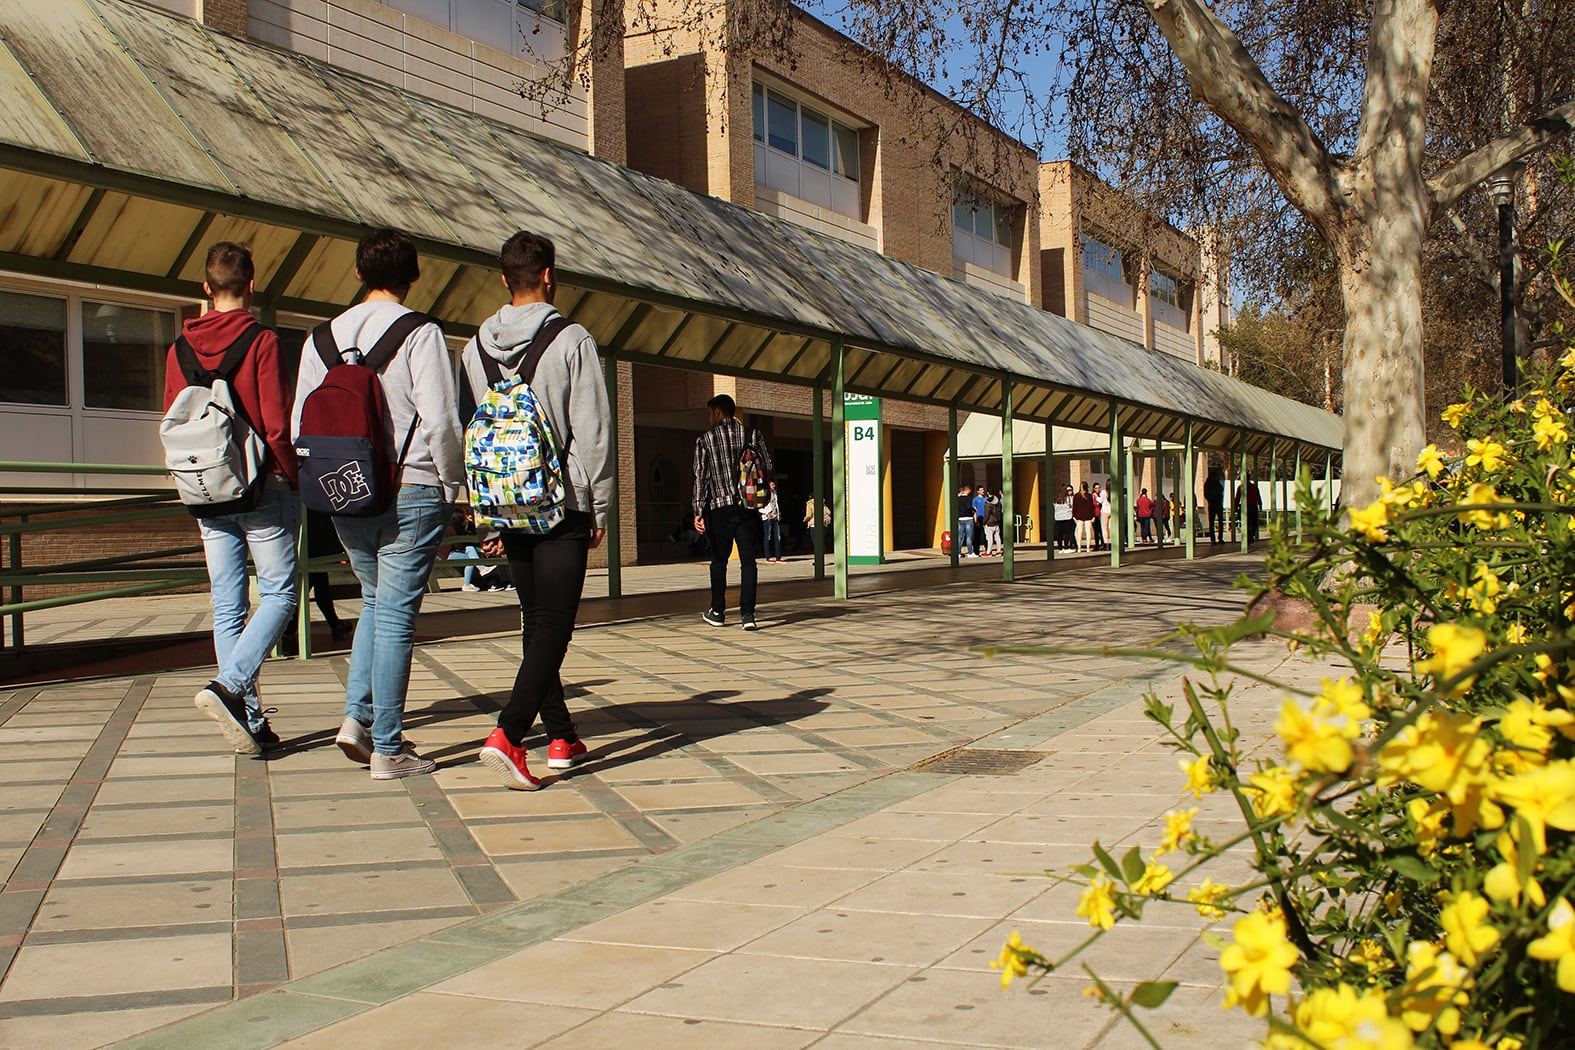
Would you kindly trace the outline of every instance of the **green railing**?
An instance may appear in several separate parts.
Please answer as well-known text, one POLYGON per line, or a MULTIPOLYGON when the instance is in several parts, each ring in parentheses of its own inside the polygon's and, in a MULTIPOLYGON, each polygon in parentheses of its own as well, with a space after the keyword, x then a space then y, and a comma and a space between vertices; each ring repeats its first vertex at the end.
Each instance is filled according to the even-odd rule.
MULTIPOLYGON (((5 565, 0 570, 0 621, 9 626, 0 649, 13 653, 26 647, 25 614, 118 598, 135 597, 209 584, 204 562, 191 559, 202 554, 201 542, 113 556, 25 565, 22 538, 39 533, 68 534, 73 530, 116 524, 171 519, 192 520, 172 488, 135 488, 93 484, 84 486, 0 485, 0 499, 9 504, 26 502, 26 509, 0 509, 0 536, 6 545, 5 565), (78 592, 43 598, 28 598, 27 590, 60 586, 86 587, 78 592)), ((49 474, 100 477, 167 477, 162 466, 0 461, 0 474, 49 474)), ((304 523, 299 543, 297 634, 299 659, 310 659, 310 608, 306 600, 309 575, 316 572, 351 575, 340 554, 307 558, 304 523)), ((482 557, 445 560, 437 563, 462 570, 466 566, 507 564, 504 559, 482 557)), ((448 542, 457 547, 476 545, 476 537, 453 536, 448 542)))

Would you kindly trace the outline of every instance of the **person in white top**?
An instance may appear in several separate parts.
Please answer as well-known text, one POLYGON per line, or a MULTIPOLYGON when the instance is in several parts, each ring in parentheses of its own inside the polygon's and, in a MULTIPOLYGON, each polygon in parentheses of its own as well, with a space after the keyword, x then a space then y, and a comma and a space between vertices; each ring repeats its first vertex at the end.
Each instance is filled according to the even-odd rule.
POLYGON ((1098 494, 1099 504, 1099 518, 1102 528, 1104 543, 1104 549, 1108 550, 1116 541, 1113 517, 1113 510, 1109 490, 1105 489, 1098 494))
POLYGON ((784 561, 782 556, 781 519, 781 512, 778 499, 776 482, 772 480, 769 484, 770 494, 768 504, 759 511, 762 520, 764 535, 763 545, 765 561, 780 563, 784 561))

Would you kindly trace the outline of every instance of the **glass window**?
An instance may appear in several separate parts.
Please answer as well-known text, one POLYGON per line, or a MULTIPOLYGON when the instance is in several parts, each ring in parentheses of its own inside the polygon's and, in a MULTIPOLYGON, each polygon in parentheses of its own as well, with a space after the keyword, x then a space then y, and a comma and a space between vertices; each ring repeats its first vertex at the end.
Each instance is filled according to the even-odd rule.
POLYGON ((755 140, 761 142, 765 142, 766 109, 764 91, 760 84, 754 84, 753 89, 753 136, 755 140))
POLYGON ((0 291, 0 401, 25 404, 67 406, 66 328, 67 302, 62 299, 0 291))
POLYGON ((953 208, 954 214, 954 226, 958 229, 972 233, 974 226, 974 213, 975 203, 965 197, 959 197, 954 202, 953 208))
POLYGON ((1153 270, 1150 276, 1150 294, 1156 299, 1172 306, 1179 306, 1179 281, 1174 277, 1157 270, 1153 270))
POLYGON ((163 408, 164 364, 168 348, 174 340, 174 313, 113 303, 82 302, 83 345, 83 369, 86 407, 158 411, 163 408))
POLYGON ((831 165, 830 126, 829 118, 805 107, 802 111, 802 140, 804 161, 824 169, 829 169, 831 165))
POLYGON ((1121 253, 1115 248, 1091 236, 1084 236, 1084 266, 1088 270, 1125 284, 1126 278, 1121 253))
POLYGON ((1011 244, 1011 222, 1010 209, 1003 205, 997 205, 994 209, 994 217, 995 221, 994 238, 997 244, 1009 248, 1011 244))
POLYGON ((835 172, 855 182, 860 179, 860 161, 858 131, 838 123, 833 123, 835 146, 835 172))
POLYGON ((534 13, 548 19, 562 23, 567 21, 566 0, 517 0, 518 7, 534 13))
POLYGON ((792 100, 773 92, 768 92, 768 142, 772 147, 794 156, 798 156, 798 119, 797 106, 792 100))

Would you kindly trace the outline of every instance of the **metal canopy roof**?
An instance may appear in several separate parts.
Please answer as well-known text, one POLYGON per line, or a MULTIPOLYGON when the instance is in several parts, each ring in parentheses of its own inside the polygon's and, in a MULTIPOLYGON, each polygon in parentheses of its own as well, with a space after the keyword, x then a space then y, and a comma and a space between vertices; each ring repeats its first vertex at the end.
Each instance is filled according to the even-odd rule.
POLYGON ((396 225, 418 238, 426 269, 409 302, 452 323, 475 326, 505 300, 496 272, 496 248, 516 229, 535 229, 556 241, 563 311, 589 328, 605 349, 632 360, 803 384, 828 382, 833 344, 843 340, 847 390, 998 414, 1003 410, 1003 380, 1012 381, 1017 418, 1102 430, 1116 402, 1125 434, 1180 442, 1191 418, 1198 446, 1266 451, 1272 438, 1338 451, 1342 440, 1339 417, 897 260, 685 189, 461 111, 122 0, 0 0, 0 202, 0 267, 191 294, 202 277, 203 246, 219 238, 251 242, 263 297, 281 308, 329 314, 354 298, 353 245, 367 226, 396 225))

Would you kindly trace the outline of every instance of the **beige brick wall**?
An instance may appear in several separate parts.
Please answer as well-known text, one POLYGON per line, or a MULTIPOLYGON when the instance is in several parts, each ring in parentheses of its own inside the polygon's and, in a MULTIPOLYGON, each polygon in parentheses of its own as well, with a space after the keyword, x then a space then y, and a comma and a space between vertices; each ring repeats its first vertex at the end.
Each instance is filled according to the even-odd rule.
POLYGON ((207 24, 225 32, 242 35, 247 31, 248 11, 248 0, 199 0, 199 17, 207 24))

